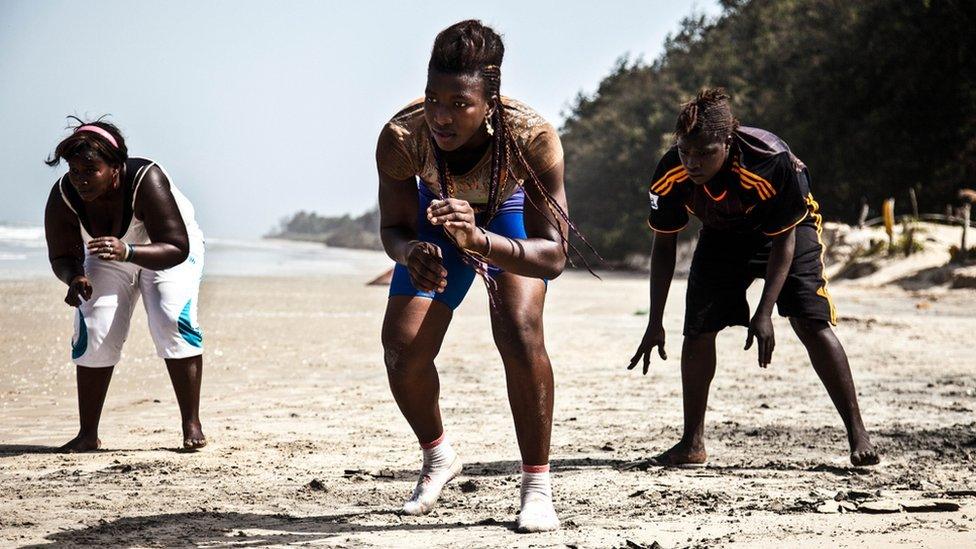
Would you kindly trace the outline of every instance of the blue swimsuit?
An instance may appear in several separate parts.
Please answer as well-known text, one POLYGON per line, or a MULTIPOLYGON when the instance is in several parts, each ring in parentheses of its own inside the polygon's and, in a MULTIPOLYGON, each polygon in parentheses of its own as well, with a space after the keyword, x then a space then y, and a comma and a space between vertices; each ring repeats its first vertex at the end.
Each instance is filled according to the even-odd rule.
MULTIPOLYGON (((419 202, 417 223, 419 240, 435 244, 441 248, 443 266, 447 272, 447 285, 442 293, 418 290, 413 285, 407 268, 399 263, 395 266, 390 288, 389 296, 402 295, 422 297, 443 303, 453 310, 462 302, 476 275, 473 269, 464 262, 461 255, 456 247, 445 234, 443 227, 430 225, 426 213, 431 201, 438 198, 422 183, 418 183, 419 202)), ((527 237, 524 225, 524 191, 520 188, 501 204, 494 218, 485 225, 485 214, 476 214, 476 225, 485 227, 490 232, 514 239, 523 239, 527 237)), ((492 275, 496 275, 504 271, 490 264, 489 270, 492 275)))

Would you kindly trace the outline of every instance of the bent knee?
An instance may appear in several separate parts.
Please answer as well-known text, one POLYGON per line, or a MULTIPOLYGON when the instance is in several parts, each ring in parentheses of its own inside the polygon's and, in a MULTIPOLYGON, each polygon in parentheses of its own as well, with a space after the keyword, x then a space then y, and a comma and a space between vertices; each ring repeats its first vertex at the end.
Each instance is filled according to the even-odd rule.
POLYGON ((506 367, 507 368, 516 367, 520 369, 526 369, 549 368, 550 364, 541 331, 525 330, 519 330, 518 333, 510 334, 495 338, 496 345, 506 367))
POLYGON ((434 357, 427 353, 419 353, 402 344, 388 344, 384 343, 384 364, 389 375, 394 376, 399 376, 406 375, 420 368, 426 367, 432 363, 434 357))
POLYGON ((389 345, 384 342, 383 350, 384 362, 387 371, 392 373, 404 369, 405 364, 403 364, 404 356, 404 350, 402 346, 396 345, 389 345))
POLYGON ((545 354, 543 331, 541 325, 531 322, 505 322, 493 333, 495 344, 503 358, 525 359, 540 353, 545 354))

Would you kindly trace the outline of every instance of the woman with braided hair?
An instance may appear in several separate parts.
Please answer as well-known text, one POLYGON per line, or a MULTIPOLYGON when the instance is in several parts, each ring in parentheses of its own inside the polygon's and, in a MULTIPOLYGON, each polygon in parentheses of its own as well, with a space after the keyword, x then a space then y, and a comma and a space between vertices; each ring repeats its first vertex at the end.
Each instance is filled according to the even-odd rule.
POLYGON ((567 260, 569 222, 564 192, 562 147, 555 129, 526 105, 499 94, 504 46, 498 34, 478 21, 470 20, 454 24, 437 35, 429 63, 425 96, 398 112, 382 130, 377 147, 382 242, 388 255, 396 262, 382 334, 388 378, 395 400, 416 435, 423 452, 423 465, 415 490, 402 509, 410 515, 430 512, 445 484, 461 472, 461 463, 446 437, 438 404, 439 382, 434 362, 453 313, 477 275, 483 278, 489 290, 492 333, 503 362, 522 463, 521 509, 518 519, 519 531, 554 530, 559 525, 552 503, 548 464, 553 402, 553 376, 543 337, 542 314, 548 280, 559 276, 567 260))
POLYGON ((704 422, 709 386, 716 368, 715 338, 720 329, 738 325, 747 327, 746 350, 756 341, 760 368, 770 365, 775 344, 771 315, 774 303, 780 315, 788 318, 847 428, 851 462, 856 466, 878 464, 879 458, 862 421, 848 358, 830 325, 836 323, 836 313, 827 286, 823 260, 822 217, 811 192, 808 170, 782 139, 765 130, 741 126, 732 114, 729 97, 723 88, 704 90, 682 106, 675 129, 676 142, 659 162, 649 190, 650 204, 648 223, 654 233, 650 281, 650 311, 647 329, 629 367, 633 369, 642 358, 646 375, 653 348, 665 360, 662 317, 675 265, 676 237, 693 213, 703 224, 688 278, 681 364, 684 410, 684 433, 679 443, 652 460, 663 466, 699 466, 705 463, 704 422), (756 278, 764 278, 762 297, 751 318, 745 291, 756 278))

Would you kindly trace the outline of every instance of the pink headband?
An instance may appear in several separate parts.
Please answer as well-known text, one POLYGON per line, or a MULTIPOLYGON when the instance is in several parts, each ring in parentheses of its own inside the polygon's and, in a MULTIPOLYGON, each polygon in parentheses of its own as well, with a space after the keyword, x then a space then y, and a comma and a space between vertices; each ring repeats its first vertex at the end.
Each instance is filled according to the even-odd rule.
POLYGON ((102 128, 94 125, 82 125, 75 130, 75 133, 82 131, 87 131, 95 133, 103 137, 113 145, 117 150, 119 147, 116 140, 109 132, 102 128))

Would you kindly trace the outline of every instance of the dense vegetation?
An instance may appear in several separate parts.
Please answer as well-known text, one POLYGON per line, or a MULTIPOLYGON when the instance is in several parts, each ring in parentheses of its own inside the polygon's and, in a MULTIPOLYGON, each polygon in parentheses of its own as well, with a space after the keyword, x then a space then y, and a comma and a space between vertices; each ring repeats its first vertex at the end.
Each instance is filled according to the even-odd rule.
POLYGON ((736 113, 743 124, 762 127, 782 136, 811 169, 815 194, 827 218, 849 220, 856 218, 862 197, 878 207, 883 197, 896 196, 901 207, 908 208, 907 188, 917 188, 921 209, 940 212, 962 186, 976 186, 976 11, 976 2, 961 0, 863 0, 723 0, 723 14, 714 20, 692 15, 666 43, 664 53, 650 64, 622 59, 593 95, 578 97, 562 129, 567 167, 567 187, 572 216, 597 249, 613 262, 648 251, 650 242, 644 220, 646 188, 659 156, 672 144, 671 133, 679 105, 704 86, 724 86, 733 94, 736 113))

